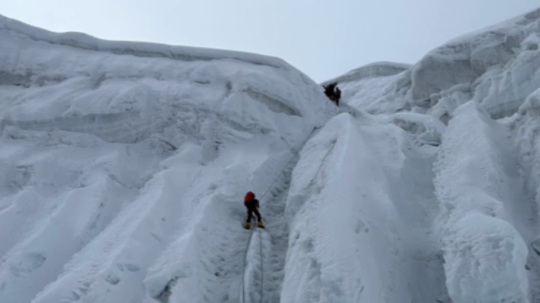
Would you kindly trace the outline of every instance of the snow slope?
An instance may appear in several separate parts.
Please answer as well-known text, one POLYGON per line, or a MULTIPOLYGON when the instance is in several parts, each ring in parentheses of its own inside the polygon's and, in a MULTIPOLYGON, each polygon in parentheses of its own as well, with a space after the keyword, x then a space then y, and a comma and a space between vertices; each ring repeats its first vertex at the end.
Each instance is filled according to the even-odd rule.
POLYGON ((448 42, 412 66, 385 62, 362 67, 334 79, 344 91, 340 109, 326 99, 320 86, 282 60, 253 54, 139 43, 105 41, 77 33, 55 34, 0 16, 0 20, 0 175, 0 302, 21 303, 281 302, 428 302, 451 303, 540 302, 540 142, 540 94, 539 61, 540 9, 501 24, 448 42), (266 229, 244 230, 245 210, 241 200, 248 189, 257 193, 266 229))
POLYGON ((0 178, 0 302, 21 303, 38 302, 152 302, 166 287, 170 279, 178 279, 174 293, 184 292, 175 302, 238 302, 244 249, 250 235, 240 226, 245 216, 241 198, 248 189, 264 192, 316 125, 320 126, 336 110, 320 93, 318 85, 281 60, 258 55, 146 44, 102 41, 82 34, 54 34, 0 17, 0 125, 1 137, 0 166, 3 171, 0 178))

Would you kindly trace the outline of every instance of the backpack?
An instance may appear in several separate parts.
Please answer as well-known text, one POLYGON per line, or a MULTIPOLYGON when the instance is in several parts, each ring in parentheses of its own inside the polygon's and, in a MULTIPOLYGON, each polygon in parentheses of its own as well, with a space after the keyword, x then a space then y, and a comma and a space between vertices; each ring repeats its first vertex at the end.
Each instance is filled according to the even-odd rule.
POLYGON ((246 203, 250 201, 255 198, 255 197, 254 193, 250 192, 248 192, 245 197, 244 203, 246 203))

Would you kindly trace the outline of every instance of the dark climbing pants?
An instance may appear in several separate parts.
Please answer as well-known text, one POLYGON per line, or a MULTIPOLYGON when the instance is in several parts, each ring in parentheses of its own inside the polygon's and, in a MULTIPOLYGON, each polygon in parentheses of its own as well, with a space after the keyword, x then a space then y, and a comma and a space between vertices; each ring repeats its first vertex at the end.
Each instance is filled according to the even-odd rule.
POLYGON ((253 217, 253 212, 256 215, 259 222, 261 221, 261 216, 258 210, 255 206, 250 206, 246 205, 247 209, 247 218, 246 222, 251 222, 251 221, 253 217))

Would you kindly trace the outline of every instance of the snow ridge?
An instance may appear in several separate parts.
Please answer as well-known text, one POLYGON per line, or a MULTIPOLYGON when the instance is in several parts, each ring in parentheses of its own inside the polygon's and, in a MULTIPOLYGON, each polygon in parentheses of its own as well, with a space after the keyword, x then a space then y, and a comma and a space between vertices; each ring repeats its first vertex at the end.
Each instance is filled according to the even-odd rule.
POLYGON ((133 42, 117 42, 98 39, 82 33, 64 33, 60 34, 29 26, 18 21, 2 16, 0 16, 0 30, 13 33, 36 42, 43 42, 54 45, 61 46, 65 46, 82 50, 105 52, 118 55, 128 55, 146 58, 165 58, 174 60, 190 62, 193 61, 208 61, 222 59, 233 59, 257 65, 266 65, 278 68, 287 68, 286 63, 279 59, 275 58, 269 58, 262 56, 253 54, 229 51, 217 51, 208 49, 189 47, 176 47, 149 43, 133 42))
POLYGON ((343 83, 362 80, 364 79, 382 77, 395 75, 405 71, 411 68, 411 65, 407 64, 400 63, 386 62, 375 62, 350 71, 344 75, 338 77, 324 82, 321 84, 324 85, 336 82, 343 83))

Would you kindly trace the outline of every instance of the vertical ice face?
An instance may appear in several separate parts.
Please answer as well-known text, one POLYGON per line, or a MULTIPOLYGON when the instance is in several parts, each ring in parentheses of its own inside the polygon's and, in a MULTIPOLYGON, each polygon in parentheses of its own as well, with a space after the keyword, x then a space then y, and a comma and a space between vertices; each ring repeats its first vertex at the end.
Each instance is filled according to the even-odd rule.
POLYGON ((436 166, 436 176, 435 180, 437 195, 443 207, 442 218, 444 218, 442 240, 448 292, 454 302, 528 302, 528 281, 525 267, 528 251, 524 240, 517 229, 524 233, 532 227, 522 221, 530 210, 522 207, 525 202, 515 179, 518 175, 515 156, 508 147, 510 143, 506 136, 506 129, 489 118, 488 114, 472 101, 459 108, 444 135, 436 166))

